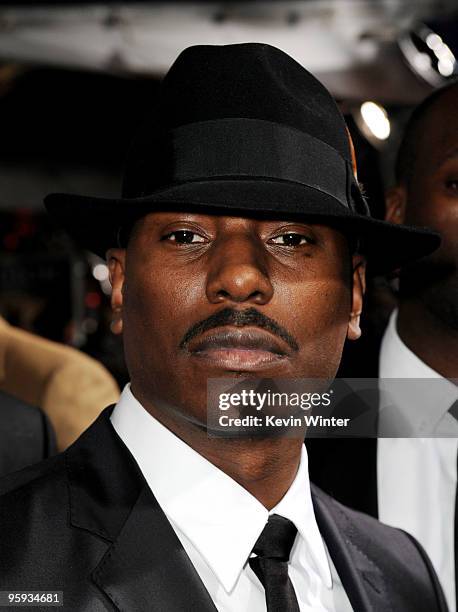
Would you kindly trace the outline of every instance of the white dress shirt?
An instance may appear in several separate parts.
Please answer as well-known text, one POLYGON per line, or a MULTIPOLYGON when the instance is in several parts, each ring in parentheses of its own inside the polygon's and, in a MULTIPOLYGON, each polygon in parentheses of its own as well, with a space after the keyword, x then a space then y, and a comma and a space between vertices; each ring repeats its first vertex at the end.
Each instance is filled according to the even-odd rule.
POLYGON ((451 612, 456 612, 455 592, 454 529, 455 500, 457 481, 457 460, 458 440, 454 438, 440 438, 441 432, 458 434, 458 421, 447 412, 458 397, 458 388, 452 383, 444 379, 416 356, 401 340, 396 330, 397 310, 392 315, 381 345, 379 379, 394 378, 430 379, 430 384, 419 381, 421 392, 415 394, 415 402, 409 401, 408 394, 402 393, 402 386, 393 386, 394 399, 405 417, 404 424, 412 438, 379 438, 377 450, 377 471, 379 518, 384 523, 404 529, 411 534, 422 544, 429 556, 440 579, 451 612), (437 387, 434 379, 441 379, 437 387), (433 434, 437 437, 420 437, 433 434))
POLYGON ((301 612, 346 612, 352 609, 344 589, 325 547, 315 519, 309 483, 307 453, 303 446, 299 469, 294 481, 282 500, 269 512, 258 500, 231 478, 195 451, 150 415, 135 398, 127 384, 111 416, 112 425, 133 456, 216 606, 220 612, 260 612, 266 610, 264 589, 247 562, 253 548, 268 519, 269 514, 278 514, 292 521, 299 531, 293 546, 288 572, 295 590, 301 612))

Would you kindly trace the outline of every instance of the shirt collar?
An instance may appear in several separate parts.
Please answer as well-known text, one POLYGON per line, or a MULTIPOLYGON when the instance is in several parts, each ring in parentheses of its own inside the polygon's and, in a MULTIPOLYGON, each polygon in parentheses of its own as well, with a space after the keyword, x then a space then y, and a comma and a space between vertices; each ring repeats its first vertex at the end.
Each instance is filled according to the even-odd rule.
POLYGON ((406 431, 412 435, 431 434, 454 402, 458 397, 458 388, 450 381, 443 377, 424 362, 404 344, 397 331, 397 320, 398 310, 396 309, 391 316, 381 344, 379 374, 381 389, 386 388, 389 397, 401 411, 406 431), (409 385, 405 379, 416 379, 414 383, 409 385), (385 379, 399 379, 396 381, 389 381, 385 379))
MULTIPOLYGON (((132 454, 165 514, 174 527, 184 534, 205 560, 227 592, 232 590, 269 516, 267 509, 252 495, 231 478, 195 451, 150 415, 135 398, 127 384, 111 416, 112 425, 132 454)), ((329 589, 332 584, 330 568, 325 549, 315 518, 311 497, 306 449, 303 445, 299 470, 289 490, 278 504, 270 512, 279 514, 294 522, 319 575, 329 589)))
MULTIPOLYGON (((296 527, 299 534, 306 546, 306 551, 311 555, 316 569, 327 588, 332 588, 332 580, 329 562, 325 547, 317 525, 312 502, 308 470, 308 458, 305 445, 302 446, 299 468, 294 480, 284 497, 280 501, 270 512, 270 514, 278 514, 290 520, 296 527)), ((306 572, 308 555, 305 555, 298 560, 306 572)))

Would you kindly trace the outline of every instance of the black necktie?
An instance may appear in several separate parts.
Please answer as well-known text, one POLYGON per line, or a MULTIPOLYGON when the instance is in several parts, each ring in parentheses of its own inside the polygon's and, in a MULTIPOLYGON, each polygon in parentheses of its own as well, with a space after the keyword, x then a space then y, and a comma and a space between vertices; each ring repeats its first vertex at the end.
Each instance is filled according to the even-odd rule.
POLYGON ((299 607, 292 583, 288 575, 288 563, 292 547, 297 533, 297 529, 292 522, 278 515, 271 515, 252 551, 258 556, 249 558, 249 563, 252 569, 264 586, 268 612, 299 612, 299 607))

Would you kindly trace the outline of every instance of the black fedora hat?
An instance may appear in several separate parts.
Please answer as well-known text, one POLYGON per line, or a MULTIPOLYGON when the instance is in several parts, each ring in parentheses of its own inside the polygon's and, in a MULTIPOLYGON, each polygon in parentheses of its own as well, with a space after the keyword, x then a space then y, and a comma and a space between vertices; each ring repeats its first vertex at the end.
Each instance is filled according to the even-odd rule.
POLYGON ((229 214, 298 217, 333 226, 358 238, 361 250, 367 257, 372 270, 378 272, 389 271, 436 249, 440 242, 439 236, 431 230, 392 224, 372 218, 354 175, 350 142, 343 117, 331 95, 317 79, 284 52, 267 44, 249 43, 223 46, 193 46, 182 52, 164 78, 152 117, 132 147, 126 165, 121 198, 113 199, 66 194, 51 194, 44 199, 47 210, 82 246, 104 257, 107 249, 118 245, 124 229, 129 228, 136 219, 150 212, 175 208, 229 214))

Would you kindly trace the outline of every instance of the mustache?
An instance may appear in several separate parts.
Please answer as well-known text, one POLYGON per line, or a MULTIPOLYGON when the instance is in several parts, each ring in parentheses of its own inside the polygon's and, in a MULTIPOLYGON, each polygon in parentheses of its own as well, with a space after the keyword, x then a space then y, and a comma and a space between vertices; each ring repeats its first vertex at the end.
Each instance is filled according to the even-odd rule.
POLYGON ((213 328, 232 325, 236 327, 255 326, 264 329, 277 336, 287 343, 293 351, 297 352, 299 349, 299 345, 292 335, 283 327, 274 320, 260 312, 254 308, 249 308, 241 311, 227 307, 215 313, 209 317, 191 326, 184 336, 179 345, 180 349, 186 349, 188 344, 192 339, 213 328))

